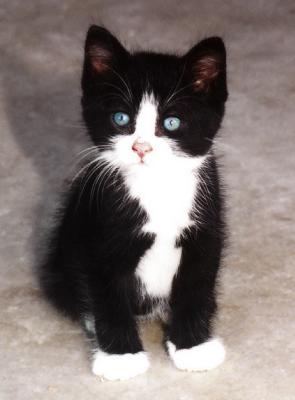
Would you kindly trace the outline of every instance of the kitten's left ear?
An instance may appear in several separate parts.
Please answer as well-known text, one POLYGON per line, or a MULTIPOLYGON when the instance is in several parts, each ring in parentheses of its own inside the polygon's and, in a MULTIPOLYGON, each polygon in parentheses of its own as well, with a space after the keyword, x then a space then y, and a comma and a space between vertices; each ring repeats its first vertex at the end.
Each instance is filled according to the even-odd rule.
POLYGON ((222 39, 218 37, 211 37, 201 41, 190 50, 184 57, 186 68, 192 81, 193 87, 195 92, 209 93, 209 94, 217 91, 223 97, 225 102, 227 96, 226 81, 226 50, 222 39))

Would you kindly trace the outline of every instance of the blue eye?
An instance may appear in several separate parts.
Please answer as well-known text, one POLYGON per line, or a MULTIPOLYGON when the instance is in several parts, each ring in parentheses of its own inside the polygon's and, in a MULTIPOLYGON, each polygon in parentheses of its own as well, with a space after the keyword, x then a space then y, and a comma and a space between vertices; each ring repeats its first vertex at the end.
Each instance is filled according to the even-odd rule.
POLYGON ((130 118, 128 114, 121 112, 115 112, 112 117, 114 122, 119 126, 124 126, 128 124, 130 120, 130 118))
POLYGON ((164 118, 163 124, 166 130, 170 131, 174 131, 178 129, 180 126, 180 119, 176 117, 169 117, 165 119, 164 118))

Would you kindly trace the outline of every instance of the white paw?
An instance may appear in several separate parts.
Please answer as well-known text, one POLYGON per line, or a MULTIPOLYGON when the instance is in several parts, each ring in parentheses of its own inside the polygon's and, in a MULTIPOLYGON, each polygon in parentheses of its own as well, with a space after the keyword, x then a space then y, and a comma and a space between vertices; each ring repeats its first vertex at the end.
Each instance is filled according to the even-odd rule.
POLYGON ((145 352, 140 352, 132 354, 131 353, 121 354, 109 354, 102 351, 98 349, 94 355, 92 367, 92 372, 97 375, 108 380, 125 380, 136 376, 145 372, 149 367, 149 360, 145 352))
POLYGON ((188 349, 184 349, 176 350, 176 346, 171 342, 167 340, 167 344, 168 352, 170 357, 173 361, 176 367, 182 370, 193 371, 202 371, 214 369, 218 366, 224 361, 225 357, 225 349, 222 343, 219 339, 212 339, 208 341, 201 344, 188 349))

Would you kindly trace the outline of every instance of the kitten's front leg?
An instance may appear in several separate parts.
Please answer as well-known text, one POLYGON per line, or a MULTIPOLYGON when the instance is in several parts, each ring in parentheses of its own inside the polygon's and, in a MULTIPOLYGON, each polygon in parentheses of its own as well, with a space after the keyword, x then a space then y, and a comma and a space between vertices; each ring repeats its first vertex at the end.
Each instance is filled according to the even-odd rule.
POLYGON ((184 244, 183 248, 182 259, 178 274, 175 280, 171 297, 171 319, 167 331, 167 340, 166 342, 168 353, 176 367, 182 370, 193 371, 203 371, 212 369, 218 366, 224 361, 225 355, 225 350, 222 343, 219 339, 212 337, 212 323, 216 310, 215 287, 217 273, 219 268, 221 243, 220 239, 211 237, 205 233, 198 233, 198 241, 191 241, 184 244))
POLYGON ((94 374, 109 380, 123 380, 131 378, 146 371, 149 367, 148 355, 144 352, 141 341, 139 337, 136 321, 131 309, 130 302, 123 282, 112 283, 105 284, 105 288, 100 283, 100 290, 96 292, 95 306, 94 311, 95 329, 98 345, 98 349, 96 349, 93 358, 92 370, 94 374))

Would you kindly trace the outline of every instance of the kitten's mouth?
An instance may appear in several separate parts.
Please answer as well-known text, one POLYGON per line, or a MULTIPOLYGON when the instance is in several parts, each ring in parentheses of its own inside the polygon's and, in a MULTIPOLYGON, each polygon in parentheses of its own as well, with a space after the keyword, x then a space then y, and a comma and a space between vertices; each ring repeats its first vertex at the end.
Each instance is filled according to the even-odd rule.
POLYGON ((141 168, 141 166, 143 166, 147 167, 148 166, 148 162, 147 164, 146 160, 142 159, 139 159, 139 160, 133 163, 132 166, 141 168))
POLYGON ((147 165, 147 161, 145 157, 144 156, 142 157, 139 156, 137 161, 136 161, 135 165, 147 165))
POLYGON ((142 168, 143 166, 147 166, 147 164, 142 160, 140 160, 132 165, 136 168, 142 168))

